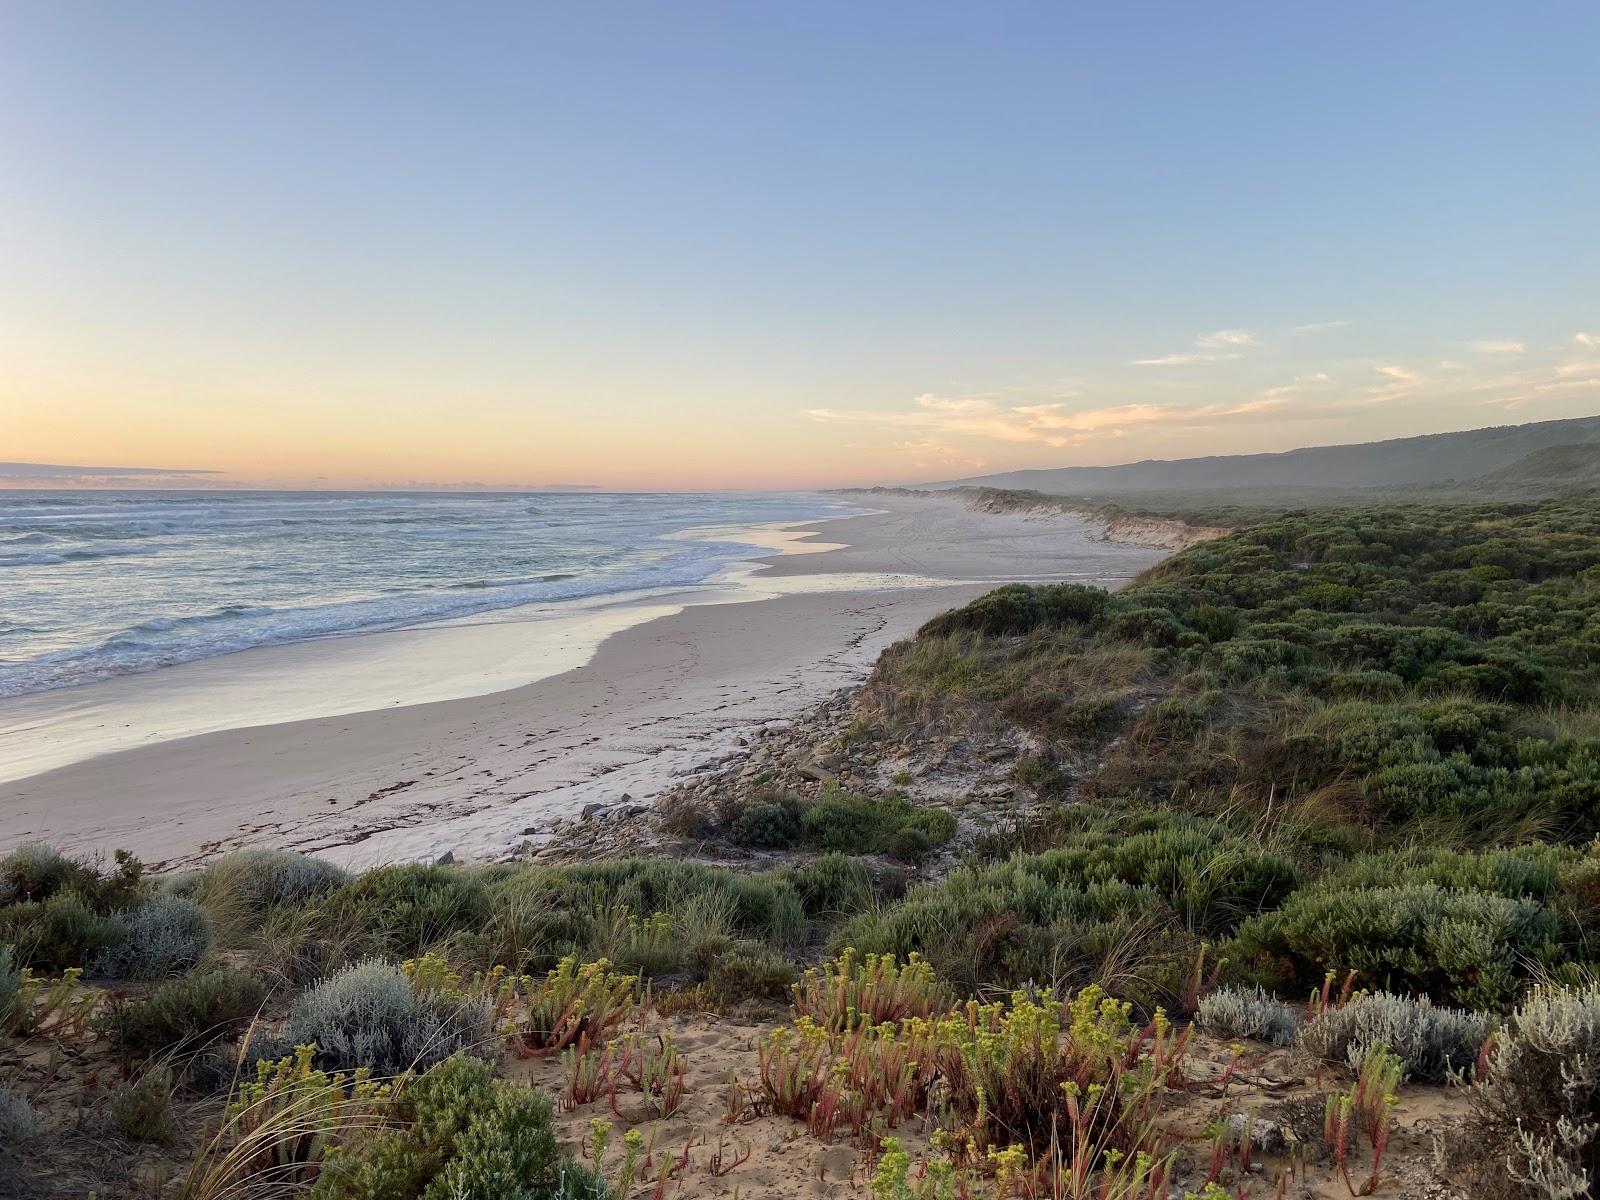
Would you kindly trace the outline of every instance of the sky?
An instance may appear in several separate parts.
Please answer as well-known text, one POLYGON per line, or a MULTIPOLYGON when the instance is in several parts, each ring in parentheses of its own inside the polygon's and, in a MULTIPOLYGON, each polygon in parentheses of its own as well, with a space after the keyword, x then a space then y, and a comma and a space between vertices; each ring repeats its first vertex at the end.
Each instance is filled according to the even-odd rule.
POLYGON ((1600 413, 1600 7, 1590 2, 1288 3, 493 3, 0 1, 0 482, 197 483, 270 486, 798 487, 938 479, 995 471, 1328 444, 1600 413))

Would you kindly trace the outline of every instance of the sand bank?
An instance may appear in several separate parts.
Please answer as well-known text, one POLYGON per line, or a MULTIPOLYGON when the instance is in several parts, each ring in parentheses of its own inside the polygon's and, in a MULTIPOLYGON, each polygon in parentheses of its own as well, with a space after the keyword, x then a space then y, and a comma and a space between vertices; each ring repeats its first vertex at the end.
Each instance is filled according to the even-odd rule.
POLYGON ((459 858, 500 857, 555 818, 628 796, 643 804, 681 773, 729 749, 743 730, 802 711, 836 689, 860 681, 882 649, 934 614, 1006 580, 1065 578, 1115 585, 1161 557, 1151 549, 1102 543, 1076 518, 973 513, 950 500, 893 498, 878 513, 770 531, 776 555, 687 593, 617 597, 581 608, 505 611, 484 619, 248 651, 166 670, 0 703, 0 815, 0 849, 34 839, 79 852, 128 847, 151 863, 182 864, 240 845, 287 845, 360 866, 453 853, 459 858))

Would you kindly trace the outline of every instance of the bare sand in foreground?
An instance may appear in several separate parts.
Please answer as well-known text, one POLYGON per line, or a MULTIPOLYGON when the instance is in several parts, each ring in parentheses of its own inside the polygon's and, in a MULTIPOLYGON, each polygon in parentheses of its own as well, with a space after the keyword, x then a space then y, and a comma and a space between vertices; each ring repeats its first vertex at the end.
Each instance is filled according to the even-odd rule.
MULTIPOLYGON (((1110 585, 1123 581, 1161 557, 1161 551, 1099 542, 1077 518, 972 513, 954 499, 872 499, 884 512, 798 527, 839 549, 771 558, 741 594, 768 597, 718 604, 716 589, 674 600, 685 607, 611 633, 588 662, 523 686, 455 699, 219 730, 114 752, 0 783, 0 849, 38 839, 75 852, 130 849, 152 864, 182 865, 240 845, 290 846, 358 866, 454 853, 459 859, 502 857, 557 818, 628 796, 645 803, 683 772, 731 748, 741 731, 802 712, 837 688, 861 681, 882 649, 934 615, 1007 579, 1071 578, 1110 585)), ((249 687, 251 671, 281 670, 285 655, 308 654, 304 643, 194 663, 249 687)), ((474 636, 502 638, 507 656, 524 650, 538 623, 507 620, 474 636)), ((346 638, 317 644, 323 671, 360 670, 346 638)), ((451 634, 423 626, 383 644, 399 654, 429 655, 430 640, 451 634)), ((124 712, 139 705, 140 683, 158 674, 71 690, 92 699, 93 688, 119 686, 116 703, 124 712)))

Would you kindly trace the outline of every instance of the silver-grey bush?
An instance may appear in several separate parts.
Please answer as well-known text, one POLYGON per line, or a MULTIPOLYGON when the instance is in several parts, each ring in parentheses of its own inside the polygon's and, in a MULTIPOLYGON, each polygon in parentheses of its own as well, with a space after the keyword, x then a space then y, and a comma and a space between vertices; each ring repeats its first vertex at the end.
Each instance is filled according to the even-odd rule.
POLYGON ((460 1002, 436 995, 418 994, 397 966, 371 959, 344 969, 305 992, 294 1005, 281 1045, 316 1044, 318 1064, 330 1069, 370 1068, 379 1076, 395 1075, 409 1068, 421 1070, 460 1051, 486 1058, 495 1051, 490 1039, 491 1012, 487 1002, 460 1002))
POLYGON ((1344 1005, 1326 1009, 1300 1028, 1300 1047, 1322 1061, 1344 1062, 1357 1070, 1374 1047, 1386 1046, 1401 1059, 1407 1078, 1435 1084, 1470 1072, 1495 1023, 1490 1015, 1433 1005, 1427 998, 1413 999, 1380 991, 1356 996, 1344 1005))
POLYGON ((192 900, 177 895, 159 895, 154 898, 115 917, 122 933, 120 939, 96 958, 93 973, 102 977, 133 979, 155 979, 182 973, 195 967, 213 942, 212 920, 202 907, 192 900))
POLYGON ((1208 1033, 1225 1038, 1249 1038, 1287 1047, 1294 1042, 1299 1020, 1294 1008, 1274 998, 1258 985, 1252 988, 1221 987, 1201 999, 1197 1013, 1200 1024, 1208 1033))

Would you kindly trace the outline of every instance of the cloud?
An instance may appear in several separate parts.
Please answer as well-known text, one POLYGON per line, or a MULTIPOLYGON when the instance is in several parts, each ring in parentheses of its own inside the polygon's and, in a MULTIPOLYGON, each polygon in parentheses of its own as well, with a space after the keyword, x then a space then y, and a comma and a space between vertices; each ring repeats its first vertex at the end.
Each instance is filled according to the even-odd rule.
POLYGON ((1580 331, 1573 335, 1573 341, 1579 345, 1588 348, 1600 348, 1600 332, 1592 332, 1580 331))
POLYGON ((1132 360, 1132 365, 1141 366, 1164 366, 1203 364, 1237 360, 1244 356, 1240 353, 1176 353, 1162 356, 1132 360))
POLYGON ((204 483, 223 473, 215 470, 109 466, 91 466, 14 462, 0 462, 0 485, 55 487, 81 487, 110 486, 119 482, 176 484, 185 482, 204 483))
POLYGON ((1320 332, 1329 331, 1349 326, 1353 322, 1346 319, 1303 324, 1294 326, 1290 329, 1291 334, 1297 336, 1303 336, 1320 332))
POLYGON ((812 409, 806 415, 820 422, 914 429, 926 435, 928 440, 902 444, 923 447, 941 436, 965 436, 1005 442, 1041 444, 1058 448, 1096 439, 1121 437, 1128 429, 1160 425, 1175 426, 1209 425, 1273 410, 1279 402, 1263 398, 1245 402, 1196 405, 1134 403, 1072 412, 1062 403, 1003 405, 989 395, 950 397, 928 394, 917 397, 910 409, 895 411, 812 409))
POLYGON ((1194 343, 1199 348, 1216 348, 1259 345, 1255 331, 1242 329, 1222 329, 1209 334, 1201 334, 1196 337, 1194 343))
POLYGON ((1197 350, 1143 358, 1132 360, 1131 365, 1142 366, 1170 366, 1210 364, 1236 360, 1243 357, 1238 348, 1255 347, 1259 345, 1257 331, 1245 329, 1224 329, 1196 335, 1192 343, 1197 350))
POLYGON ((1259 395, 1264 398, 1279 398, 1320 389, 1332 384, 1333 380, 1327 373, 1319 371, 1308 375, 1297 375, 1288 383, 1263 390, 1259 395))
POLYGON ((1526 346, 1522 340, 1507 340, 1483 340, 1472 343, 1473 348, 1480 353, 1489 355, 1510 357, 1525 354, 1526 346))
POLYGON ((1425 377, 1419 372, 1399 364, 1381 364, 1376 367, 1377 372, 1386 378, 1400 382, 1411 383, 1422 382, 1425 377))

